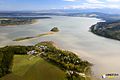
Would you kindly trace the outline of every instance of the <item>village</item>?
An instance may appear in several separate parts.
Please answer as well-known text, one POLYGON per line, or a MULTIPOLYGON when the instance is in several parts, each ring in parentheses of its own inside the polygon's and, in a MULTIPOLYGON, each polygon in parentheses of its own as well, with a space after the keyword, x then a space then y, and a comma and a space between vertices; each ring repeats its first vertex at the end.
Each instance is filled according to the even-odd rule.
POLYGON ((28 60, 30 60, 34 58, 35 57, 40 57, 41 54, 45 54, 45 52, 44 52, 47 47, 48 46, 35 46, 35 47, 37 50, 38 51, 34 50, 28 51, 27 54, 28 55, 30 56, 28 60))
POLYGON ((35 46, 35 49, 27 52, 27 54, 29 57, 28 59, 29 61, 36 57, 41 57, 51 63, 54 63, 63 70, 64 70, 68 78, 72 78, 74 76, 80 76, 84 78, 87 78, 91 76, 86 74, 88 73, 88 72, 90 68, 91 63, 90 65, 87 61, 81 61, 76 55, 71 53, 72 52, 67 51, 63 51, 59 49, 58 49, 51 44, 52 43, 46 42, 41 43, 44 45, 39 44, 35 46), (81 66, 84 66, 84 68, 83 70, 81 66), (47 45, 45 44, 48 43, 47 45))

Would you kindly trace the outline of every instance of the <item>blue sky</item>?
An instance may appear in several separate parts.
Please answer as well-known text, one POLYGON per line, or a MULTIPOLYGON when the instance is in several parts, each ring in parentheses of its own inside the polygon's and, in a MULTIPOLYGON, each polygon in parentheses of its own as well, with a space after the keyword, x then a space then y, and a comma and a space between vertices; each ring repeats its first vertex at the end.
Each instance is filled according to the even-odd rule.
POLYGON ((101 9, 106 8, 110 9, 108 8, 113 9, 120 9, 120 0, 0 0, 0 11, 5 10, 13 10, 11 11, 16 10, 36 10, 51 9, 101 9))

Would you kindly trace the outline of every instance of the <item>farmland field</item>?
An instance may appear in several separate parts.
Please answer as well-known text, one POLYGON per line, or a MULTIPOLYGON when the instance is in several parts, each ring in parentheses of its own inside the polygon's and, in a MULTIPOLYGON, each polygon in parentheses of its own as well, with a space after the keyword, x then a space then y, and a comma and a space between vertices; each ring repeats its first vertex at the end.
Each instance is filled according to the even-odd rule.
POLYGON ((41 58, 40 57, 36 57, 31 60, 27 60, 29 59, 29 56, 27 55, 15 55, 14 58, 13 64, 13 68, 12 72, 13 71, 12 73, 5 76, 1 79, 0 80, 65 80, 65 73, 57 67, 47 62, 41 58))

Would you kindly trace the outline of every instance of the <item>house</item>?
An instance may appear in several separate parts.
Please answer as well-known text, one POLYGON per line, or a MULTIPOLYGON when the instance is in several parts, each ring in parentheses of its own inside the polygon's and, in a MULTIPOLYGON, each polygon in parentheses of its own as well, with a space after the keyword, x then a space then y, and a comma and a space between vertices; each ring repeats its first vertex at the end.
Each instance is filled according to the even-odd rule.
POLYGON ((33 50, 26 53, 29 55, 33 55, 37 53, 35 50, 33 50))
POLYGON ((72 71, 67 71, 66 73, 70 75, 73 75, 75 73, 72 71))
POLYGON ((38 48, 43 51, 46 51, 44 50, 48 47, 46 46, 44 46, 40 45, 42 46, 35 46, 38 48))

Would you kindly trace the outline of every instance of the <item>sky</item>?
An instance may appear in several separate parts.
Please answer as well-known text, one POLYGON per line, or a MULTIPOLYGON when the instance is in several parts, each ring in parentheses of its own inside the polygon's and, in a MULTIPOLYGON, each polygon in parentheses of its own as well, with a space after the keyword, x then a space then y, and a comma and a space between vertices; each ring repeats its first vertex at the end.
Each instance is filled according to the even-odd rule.
POLYGON ((20 10, 44 10, 48 9, 46 10, 51 9, 106 9, 104 8, 111 9, 120 9, 120 0, 0 0, 0 11, 7 10, 11 11, 20 10))

